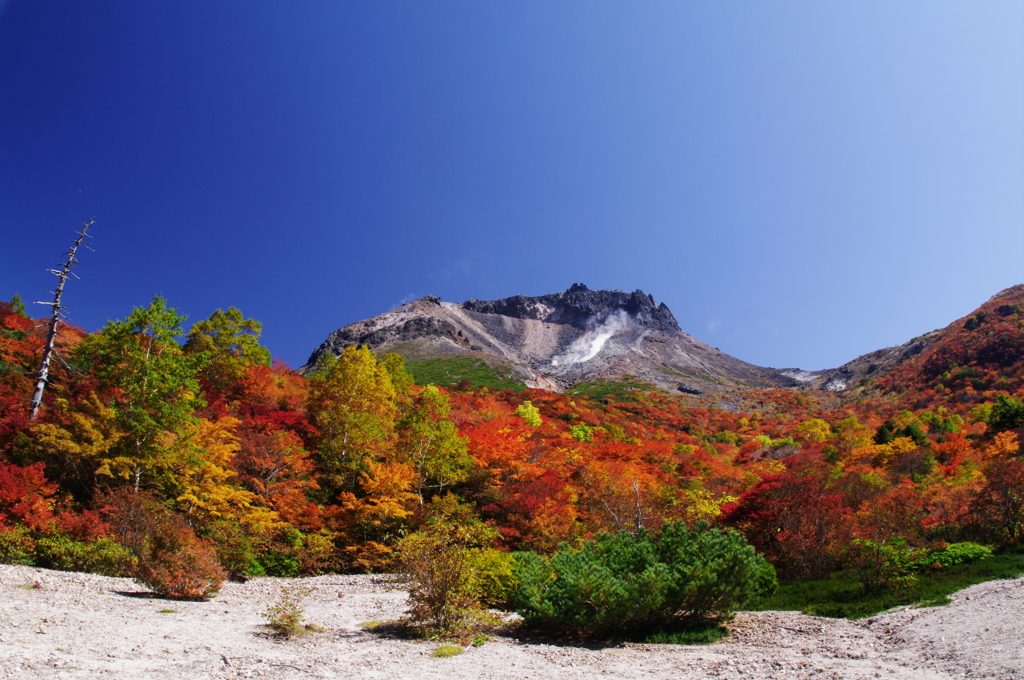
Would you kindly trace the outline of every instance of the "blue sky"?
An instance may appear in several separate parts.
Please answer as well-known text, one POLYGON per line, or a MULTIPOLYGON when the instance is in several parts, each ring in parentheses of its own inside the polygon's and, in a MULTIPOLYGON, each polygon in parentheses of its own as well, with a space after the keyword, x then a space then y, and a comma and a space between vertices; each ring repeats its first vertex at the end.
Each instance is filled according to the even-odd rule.
POLYGON ((334 329, 429 293, 453 301, 551 293, 581 281, 592 288, 642 289, 670 307, 685 331, 746 361, 774 367, 826 368, 950 323, 1007 286, 1024 281, 1024 5, 1018 2, 528 3, 432 2, 70 2, 0 1, 0 298, 44 299, 53 282, 44 269, 55 264, 82 222, 95 217, 94 252, 86 252, 66 297, 73 322, 93 331, 160 293, 194 322, 230 305, 263 322, 265 344, 295 367, 334 329))

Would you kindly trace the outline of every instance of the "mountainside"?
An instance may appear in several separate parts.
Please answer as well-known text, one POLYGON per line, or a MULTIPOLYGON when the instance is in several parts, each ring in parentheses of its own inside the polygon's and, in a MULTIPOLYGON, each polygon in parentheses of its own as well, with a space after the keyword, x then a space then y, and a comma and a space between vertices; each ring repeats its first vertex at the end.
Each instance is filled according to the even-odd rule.
POLYGON ((898 346, 877 350, 857 358, 836 369, 821 371, 807 377, 807 387, 843 392, 872 384, 887 392, 908 390, 918 392, 933 390, 940 392, 969 388, 979 392, 992 389, 1015 391, 1024 386, 1024 283, 1003 290, 966 316, 953 322, 944 328, 931 331, 898 346))
POLYGON ((899 345, 870 352, 834 369, 811 371, 759 367, 726 354, 682 332, 668 307, 641 291, 591 290, 579 283, 563 292, 535 297, 518 296, 490 301, 444 302, 430 295, 386 313, 340 328, 315 350, 301 372, 309 372, 326 352, 340 353, 346 346, 364 344, 379 352, 397 352, 412 362, 462 355, 505 367, 528 386, 562 391, 579 382, 635 378, 671 391, 698 394, 732 388, 797 387, 845 392, 870 384, 888 391, 909 387, 941 390, 971 384, 977 389, 990 389, 999 381, 1019 388, 1024 380, 1019 374, 1024 356, 1024 284, 1003 290, 965 318, 899 345))
POLYGON ((561 391, 579 382, 598 380, 619 380, 630 376, 666 389, 696 394, 726 387, 770 387, 799 385, 789 372, 752 365, 713 348, 682 331, 667 306, 641 291, 590 290, 584 284, 575 284, 564 292, 535 297, 518 296, 492 301, 469 300, 463 303, 444 302, 430 295, 386 313, 336 330, 312 355, 302 371, 309 372, 326 352, 340 353, 346 346, 364 344, 379 352, 396 352, 413 361, 460 355, 474 356, 491 364, 505 365, 529 386, 561 391))

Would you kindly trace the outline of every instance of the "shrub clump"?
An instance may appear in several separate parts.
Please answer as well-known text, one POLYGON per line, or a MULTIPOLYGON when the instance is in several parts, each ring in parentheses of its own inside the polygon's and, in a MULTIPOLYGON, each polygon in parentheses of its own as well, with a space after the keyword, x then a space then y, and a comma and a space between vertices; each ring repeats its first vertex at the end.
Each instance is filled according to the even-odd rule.
POLYGON ((439 658, 446 658, 460 654, 464 651, 462 647, 451 644, 442 644, 433 652, 432 656, 439 658))
POLYGON ((0 526, 0 564, 29 565, 33 564, 33 552, 36 544, 31 538, 27 528, 19 526, 0 526))
POLYGON ((601 534, 578 549, 565 545, 549 559, 532 553, 517 553, 514 557, 514 571, 518 584, 511 603, 529 625, 542 630, 563 632, 589 637, 642 637, 653 632, 696 625, 728 617, 735 611, 774 591, 777 585, 774 569, 739 533, 710 528, 702 521, 693 530, 679 522, 666 524, 656 536, 644 530, 634 533, 601 534))
POLYGON ((269 627, 280 636, 286 638, 299 637, 311 632, 315 632, 323 629, 313 624, 304 624, 302 620, 303 609, 299 606, 302 600, 312 593, 313 589, 309 587, 296 587, 283 587, 278 600, 269 606, 262 616, 267 619, 269 627))
POLYGON ((511 582, 511 557, 487 546, 497 540, 497 532, 474 517, 467 507, 449 496, 432 502, 432 517, 421 530, 406 537, 399 544, 400 564, 412 581, 409 595, 411 606, 406 618, 411 629, 421 636, 448 639, 459 639, 478 633, 491 622, 484 607, 503 604, 508 598, 508 588, 511 582))
POLYGON ((118 576, 131 571, 134 561, 131 553, 111 538, 99 537, 91 540, 81 541, 63 534, 41 537, 36 544, 36 566, 58 570, 94 573, 110 576, 118 576))
POLYGON ((103 512, 122 545, 133 553, 137 561, 132 574, 135 579, 161 597, 188 600, 202 600, 214 596, 228 575, 218 562, 214 549, 210 543, 197 537, 185 519, 164 506, 149 492, 138 492, 122 489, 105 497, 103 512))

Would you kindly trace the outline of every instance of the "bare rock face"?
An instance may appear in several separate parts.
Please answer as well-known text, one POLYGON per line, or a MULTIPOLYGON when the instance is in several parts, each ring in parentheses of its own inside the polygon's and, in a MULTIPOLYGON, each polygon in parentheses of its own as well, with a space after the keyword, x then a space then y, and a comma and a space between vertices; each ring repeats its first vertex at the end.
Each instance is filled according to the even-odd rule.
POLYGON ((364 344, 379 352, 397 351, 411 361, 462 354, 510 366, 518 377, 531 386, 559 390, 566 389, 579 382, 601 379, 618 380, 631 376, 669 390, 697 394, 733 387, 797 386, 803 382, 777 370, 755 366, 725 354, 683 332, 668 307, 641 291, 591 290, 582 284, 575 284, 566 291, 537 297, 518 296, 492 301, 469 300, 463 303, 442 302, 438 297, 427 296, 370 319, 351 324, 332 333, 301 370, 309 372, 326 353, 338 354, 347 346, 364 344))

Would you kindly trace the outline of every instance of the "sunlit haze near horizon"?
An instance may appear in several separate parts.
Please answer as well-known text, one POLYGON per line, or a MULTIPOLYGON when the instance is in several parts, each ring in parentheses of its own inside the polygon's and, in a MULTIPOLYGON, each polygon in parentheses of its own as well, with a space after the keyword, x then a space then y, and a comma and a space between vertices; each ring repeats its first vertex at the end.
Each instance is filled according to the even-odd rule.
POLYGON ((56 265, 82 223, 94 217, 93 252, 85 252, 65 295, 72 322, 93 332, 160 294, 193 322, 232 305, 264 323, 264 341, 273 354, 298 367, 332 330, 425 295, 456 301, 554 293, 579 281, 594 289, 642 290, 668 305, 684 331, 745 361, 772 367, 828 368, 948 324, 1007 287, 1024 281, 1024 4, 1017 2, 540 3, 126 2, 91 3, 14 0, 0 6, 0 299, 44 300, 55 283, 45 269, 56 265))

